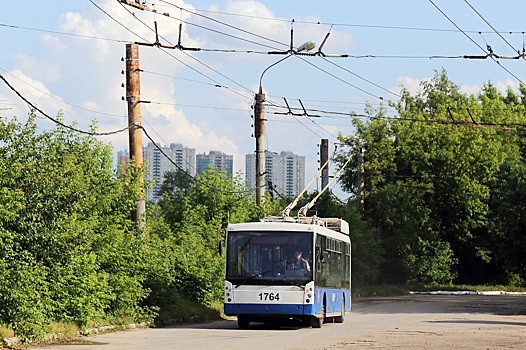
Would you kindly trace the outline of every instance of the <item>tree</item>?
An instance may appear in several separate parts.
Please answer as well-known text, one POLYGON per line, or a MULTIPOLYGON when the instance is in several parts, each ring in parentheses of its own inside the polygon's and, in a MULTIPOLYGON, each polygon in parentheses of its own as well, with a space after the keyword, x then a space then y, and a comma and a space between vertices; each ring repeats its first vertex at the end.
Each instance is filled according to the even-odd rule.
POLYGON ((15 119, 0 122, 0 263, 0 323, 11 326, 20 338, 39 338, 45 333, 47 325, 53 321, 72 322, 82 327, 95 320, 124 318, 140 320, 151 320, 151 314, 138 303, 149 294, 140 283, 145 279, 143 253, 144 239, 130 222, 129 217, 139 193, 138 175, 130 171, 120 176, 113 168, 112 149, 90 136, 84 136, 60 126, 50 131, 38 131, 35 122, 35 115, 31 114, 24 126, 15 119))
MULTIPOLYGON (((507 154, 513 147, 506 143, 506 133, 497 128, 483 127, 479 124, 493 124, 513 120, 507 113, 501 113, 507 100, 516 109, 522 106, 510 91, 504 99, 489 83, 479 97, 464 95, 448 78, 445 72, 440 72, 431 81, 422 83, 420 92, 413 96, 407 91, 403 91, 401 100, 395 105, 400 118, 385 120, 385 110, 369 110, 371 121, 367 123, 355 119, 356 136, 342 138, 356 156, 359 148, 364 150, 366 189, 365 218, 380 230, 386 257, 384 268, 384 280, 392 282, 449 283, 458 276, 459 282, 481 282, 492 278, 486 273, 491 269, 495 252, 490 227, 490 202, 492 186, 507 154)), ((342 175, 345 188, 355 191, 356 167, 342 175)))

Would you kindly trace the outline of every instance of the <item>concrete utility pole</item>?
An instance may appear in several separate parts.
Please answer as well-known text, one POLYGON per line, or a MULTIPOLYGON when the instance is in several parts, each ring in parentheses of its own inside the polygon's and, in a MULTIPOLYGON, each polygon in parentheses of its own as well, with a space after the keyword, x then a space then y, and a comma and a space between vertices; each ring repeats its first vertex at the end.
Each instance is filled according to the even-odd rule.
POLYGON ((254 116, 255 120, 254 125, 254 136, 256 140, 256 204, 261 205, 264 198, 266 179, 266 158, 265 145, 265 109, 264 105, 265 99, 265 94, 263 94, 261 86, 260 85, 259 91, 255 96, 255 101, 254 116))
MULTIPOLYGON (((321 139, 320 150, 320 165, 322 166, 327 162, 328 158, 328 139, 321 139)), ((329 166, 327 163, 327 166, 322 169, 321 178, 321 188, 324 189, 327 185, 329 181, 329 166)))
MULTIPOLYGON (((135 159, 135 171, 139 170, 143 163, 142 142, 141 118, 140 97, 140 80, 139 57, 139 50, 137 44, 126 44, 126 99, 128 107, 129 137, 130 159, 135 159)), ((140 183, 141 191, 137 204, 136 209, 132 214, 132 220, 135 221, 140 229, 144 228, 145 214, 145 206, 144 179, 141 177, 140 183)))
POLYGON ((266 180, 266 160, 265 137, 265 110, 264 108, 265 96, 262 91, 262 80, 264 75, 270 68, 291 57, 299 52, 312 50, 315 46, 315 43, 309 41, 302 45, 296 50, 293 49, 292 41, 293 37, 293 32, 291 29, 291 41, 290 50, 285 52, 273 52, 273 54, 284 54, 288 55, 269 66, 261 73, 259 84, 259 90, 255 96, 254 119, 255 117, 254 128, 254 136, 256 139, 256 204, 261 205, 264 199, 266 180))

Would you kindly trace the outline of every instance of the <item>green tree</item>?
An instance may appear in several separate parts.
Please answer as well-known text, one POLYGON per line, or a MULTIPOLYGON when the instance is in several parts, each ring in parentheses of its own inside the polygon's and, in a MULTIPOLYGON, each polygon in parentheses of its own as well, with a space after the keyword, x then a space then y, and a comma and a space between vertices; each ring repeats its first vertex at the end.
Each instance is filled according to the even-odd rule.
MULTIPOLYGON (((356 136, 342 138, 357 156, 358 150, 363 148, 365 163, 366 195, 365 218, 380 230, 382 242, 386 255, 383 280, 392 282, 449 283, 458 276, 460 282, 480 282, 488 279, 487 271, 492 263, 494 242, 490 233, 489 206, 492 186, 510 148, 502 137, 502 130, 479 125, 500 123, 507 119, 502 116, 506 101, 518 105, 519 99, 509 92, 504 99, 489 83, 479 97, 464 95, 441 71, 432 80, 421 85, 421 91, 413 96, 407 91, 403 92, 401 100, 395 105, 400 118, 385 120, 385 110, 369 110, 370 122, 355 121, 356 136)), ((356 167, 343 175, 344 187, 350 190, 355 190, 356 167)))
POLYGON ((144 239, 130 222, 129 215, 139 194, 137 175, 130 171, 120 176, 113 168, 113 154, 111 148, 91 136, 84 136, 60 126, 50 131, 38 131, 35 122, 35 115, 31 114, 25 124, 21 124, 15 119, 0 122, 0 252, 0 323, 11 326, 21 338, 39 338, 51 321, 67 321, 82 326, 99 319, 147 319, 151 316, 148 310, 140 307, 140 302, 149 293, 141 284, 146 274, 144 268, 147 264, 143 259, 144 239))

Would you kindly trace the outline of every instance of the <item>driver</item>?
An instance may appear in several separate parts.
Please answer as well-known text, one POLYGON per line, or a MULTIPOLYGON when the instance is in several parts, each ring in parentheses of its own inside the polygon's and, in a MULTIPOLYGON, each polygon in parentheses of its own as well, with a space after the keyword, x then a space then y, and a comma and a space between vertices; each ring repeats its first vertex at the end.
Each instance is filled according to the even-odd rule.
POLYGON ((296 250, 295 254, 295 258, 291 265, 292 270, 293 269, 302 269, 310 272, 310 266, 307 260, 302 257, 302 251, 300 250, 296 250))

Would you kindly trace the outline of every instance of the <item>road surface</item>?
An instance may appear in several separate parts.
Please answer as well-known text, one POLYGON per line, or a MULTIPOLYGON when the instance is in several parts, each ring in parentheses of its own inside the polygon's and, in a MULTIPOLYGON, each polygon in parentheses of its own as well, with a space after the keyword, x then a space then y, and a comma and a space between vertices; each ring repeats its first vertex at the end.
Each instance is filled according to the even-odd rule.
POLYGON ((226 349, 231 350, 242 349, 257 350, 280 349, 300 350, 311 349, 333 350, 352 349, 526 349, 526 296, 497 295, 493 296, 473 295, 411 295, 402 297, 365 299, 354 301, 352 312, 347 314, 343 324, 327 323, 320 329, 290 325, 274 328, 255 323, 247 330, 240 330, 234 320, 156 329, 141 329, 97 335, 84 338, 91 344, 81 345, 49 345, 39 348, 49 350, 116 350, 155 349, 159 350, 188 349, 226 349))

